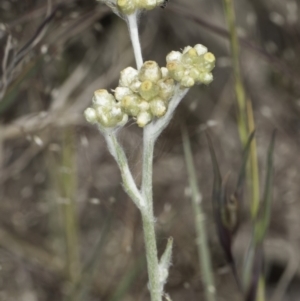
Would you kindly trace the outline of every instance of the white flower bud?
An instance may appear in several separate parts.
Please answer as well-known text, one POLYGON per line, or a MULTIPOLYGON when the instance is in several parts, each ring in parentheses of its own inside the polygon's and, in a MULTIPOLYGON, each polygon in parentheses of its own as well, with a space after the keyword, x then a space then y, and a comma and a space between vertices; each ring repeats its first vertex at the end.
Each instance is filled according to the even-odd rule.
POLYGON ((191 46, 187 46, 183 49, 182 54, 188 53, 187 52, 191 49, 193 48, 191 46))
POLYGON ((202 82, 202 83, 207 85, 211 83, 213 81, 213 77, 212 73, 202 73, 204 74, 200 74, 200 82, 202 82))
POLYGON ((109 127, 110 125, 109 120, 106 114, 106 110, 103 109, 103 107, 97 107, 96 110, 97 115, 97 119, 101 125, 105 127, 109 127))
POLYGON ((126 96, 132 94, 131 88, 130 90, 128 87, 117 87, 115 90, 115 98, 119 101, 120 101, 126 96))
POLYGON ((203 54, 207 53, 208 50, 207 47, 204 46, 200 44, 198 44, 194 46, 194 48, 197 52, 198 56, 205 55, 203 54))
POLYGON ((87 121, 93 124, 97 122, 97 115, 95 109, 91 108, 87 108, 84 112, 85 117, 87 121))
POLYGON ((142 66, 139 72, 139 80, 143 82, 144 81, 148 80, 149 81, 156 82, 162 78, 161 70, 160 69, 158 65, 155 61, 146 61, 142 66))
POLYGON ((142 112, 138 114, 137 119, 137 123, 139 127, 143 127, 149 123, 152 119, 152 117, 150 113, 146 111, 147 112, 142 112))
POLYGON ((158 99, 155 99, 150 102, 150 105, 151 113, 154 115, 152 116, 161 117, 166 114, 167 108, 167 107, 165 103, 162 99, 156 98, 158 99))
POLYGON ((111 108, 111 113, 112 117, 118 117, 122 116, 123 113, 122 112, 120 107, 115 106, 111 108))
POLYGON ((140 87, 141 83, 139 80, 135 80, 137 81, 132 82, 129 87, 130 87, 130 88, 133 92, 137 93, 140 87))
POLYGON ((162 78, 164 79, 165 78, 169 77, 169 73, 167 68, 165 67, 161 67, 162 78))
POLYGON ((119 85, 122 87, 129 87, 132 83, 138 79, 138 71, 135 69, 131 67, 128 67, 121 71, 120 76, 119 85))
POLYGON ((173 51, 169 53, 166 58, 166 62, 168 63, 174 61, 180 61, 182 56, 182 54, 178 51, 173 51))
POLYGON ((111 128, 116 126, 123 121, 124 117, 124 113, 122 111, 120 107, 115 104, 116 105, 114 105, 110 107, 98 107, 96 108, 97 120, 103 127, 111 128))
POLYGON ((173 96, 175 88, 175 84, 173 79, 171 78, 166 78, 168 79, 160 80, 158 83, 160 89, 159 96, 161 98, 165 101, 168 101, 173 96))
POLYGON ((150 107, 149 103, 146 101, 141 101, 138 105, 139 110, 142 111, 148 111, 150 107))
POLYGON ((115 99, 113 95, 109 93, 108 92, 107 90, 103 89, 99 89, 94 92, 93 103, 98 106, 108 106, 114 103, 115 99))

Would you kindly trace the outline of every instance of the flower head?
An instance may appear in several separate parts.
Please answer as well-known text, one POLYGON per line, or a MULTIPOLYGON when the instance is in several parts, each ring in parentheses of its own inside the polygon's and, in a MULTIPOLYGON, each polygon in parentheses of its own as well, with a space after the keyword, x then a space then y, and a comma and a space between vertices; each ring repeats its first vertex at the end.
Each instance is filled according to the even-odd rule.
POLYGON ((111 128, 123 125, 127 122, 128 118, 127 114, 122 111, 120 104, 116 101, 115 97, 106 90, 101 89, 94 92, 93 103, 92 107, 87 108, 84 113, 86 118, 88 122, 95 124, 97 123, 106 128, 111 128))
POLYGON ((173 51, 166 56, 167 64, 167 68, 169 72, 171 78, 172 78, 181 84, 181 86, 185 88, 189 88, 195 85, 200 83, 207 84, 211 83, 213 79, 212 71, 215 65, 215 56, 210 52, 208 52, 206 47, 200 44, 198 44, 193 47, 188 46, 184 48, 183 52, 173 51))
POLYGON ((141 127, 143 127, 149 123, 154 118, 162 117, 167 111, 169 101, 173 95, 175 86, 174 80, 168 76, 168 70, 165 68, 160 68, 156 62, 152 61, 146 61, 140 69, 139 71, 131 67, 126 68, 122 71, 120 76, 119 85, 115 90, 115 98, 120 102, 122 110, 128 115, 133 117, 137 120, 137 124, 141 127))

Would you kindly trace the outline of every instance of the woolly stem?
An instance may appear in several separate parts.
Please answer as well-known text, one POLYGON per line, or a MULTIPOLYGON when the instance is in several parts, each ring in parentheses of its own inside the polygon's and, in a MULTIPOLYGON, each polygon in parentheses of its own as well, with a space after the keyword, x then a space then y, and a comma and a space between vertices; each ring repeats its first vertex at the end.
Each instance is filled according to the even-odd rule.
POLYGON ((137 21, 137 12, 135 12, 132 14, 127 16, 128 23, 127 21, 127 23, 134 52, 137 68, 139 70, 143 64, 143 61, 141 47, 140 43, 139 36, 137 21))

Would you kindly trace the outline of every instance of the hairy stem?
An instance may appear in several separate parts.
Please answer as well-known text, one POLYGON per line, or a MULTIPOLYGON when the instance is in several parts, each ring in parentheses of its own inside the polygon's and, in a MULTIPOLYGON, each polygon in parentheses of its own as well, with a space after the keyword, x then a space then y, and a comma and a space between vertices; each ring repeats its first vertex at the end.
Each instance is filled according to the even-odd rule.
POLYGON ((129 168, 128 161, 122 147, 119 143, 117 139, 115 131, 109 132, 105 132, 101 131, 103 132, 110 152, 115 159, 118 164, 121 174, 123 182, 124 188, 127 193, 132 200, 141 211, 144 211, 146 206, 145 202, 140 192, 137 187, 129 168))
POLYGON ((143 60, 142 55, 140 43, 139 36, 137 21, 137 12, 127 16, 127 18, 128 22, 127 22, 131 40, 134 52, 137 68, 139 70, 143 64, 143 60))
POLYGON ((153 158, 154 140, 150 139, 148 141, 146 134, 144 137, 144 149, 143 170, 142 195, 137 188, 129 168, 126 156, 121 146, 118 142, 114 131, 110 132, 104 132, 108 147, 111 153, 117 162, 120 169, 124 187, 127 193, 141 211, 142 218, 145 244, 148 270, 151 301, 162 301, 162 293, 159 278, 159 269, 155 231, 153 210, 152 189, 152 172, 153 158))
POLYGON ((153 171, 153 157, 155 140, 153 138, 150 131, 146 128, 144 129, 143 142, 143 166, 142 183, 141 190, 144 198, 145 198, 148 209, 149 214, 153 216, 153 194, 152 190, 153 184, 152 185, 153 171))
POLYGON ((147 261, 151 299, 153 301, 157 301, 162 300, 162 294, 161 287, 159 279, 159 265, 157 251, 157 247, 155 233, 155 226, 154 224, 155 220, 153 210, 153 185, 152 181, 153 177, 153 156, 155 140, 147 128, 144 129, 143 144, 143 163, 142 182, 142 186, 141 188, 142 194, 146 201, 147 207, 147 214, 142 215, 144 235, 145 241, 147 261))
POLYGON ((160 279, 159 270, 159 266, 157 252, 157 248, 155 231, 154 222, 154 217, 147 214, 142 214, 143 227, 145 244, 146 250, 147 265, 149 281, 149 286, 151 297, 151 301, 162 301, 162 293, 160 279))

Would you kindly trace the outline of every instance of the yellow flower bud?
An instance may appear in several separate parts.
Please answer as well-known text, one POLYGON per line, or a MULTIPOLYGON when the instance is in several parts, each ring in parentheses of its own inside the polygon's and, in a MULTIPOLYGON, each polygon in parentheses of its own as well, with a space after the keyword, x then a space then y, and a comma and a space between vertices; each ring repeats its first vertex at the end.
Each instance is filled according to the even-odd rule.
POLYGON ((172 61, 167 63, 167 68, 169 72, 171 77, 177 81, 179 81, 179 83, 184 75, 184 69, 183 65, 179 62, 175 61, 172 61))
POLYGON ((205 70, 209 72, 212 71, 212 70, 215 66, 215 56, 210 52, 209 52, 204 55, 204 66, 205 70))
POLYGON ((184 76, 181 81, 180 83, 183 87, 188 88, 192 87, 193 85, 194 87, 195 81, 192 77, 188 76, 184 76))
POLYGON ((140 111, 139 104, 141 101, 141 100, 136 94, 132 94, 124 97, 121 101, 121 106, 124 112, 132 116, 137 116, 137 115, 139 112, 140 111))
POLYGON ((200 72, 195 68, 191 68, 193 69, 190 69, 188 73, 190 77, 194 79, 195 80, 197 80, 199 78, 200 74, 200 72))
POLYGON ((194 60, 198 57, 197 52, 194 48, 190 48, 189 50, 185 52, 182 56, 181 62, 185 64, 193 64, 194 60))
POLYGON ((146 61, 141 68, 139 72, 139 80, 143 82, 148 80, 149 81, 156 82, 162 78, 162 75, 161 70, 157 63, 154 61, 146 61))
POLYGON ((158 85, 148 80, 147 80, 143 82, 142 83, 139 89, 139 93, 142 97, 144 99, 147 101, 151 100, 152 99, 159 94, 159 89, 158 85))
POLYGON ((117 5, 120 11, 125 14, 129 15, 135 12, 136 8, 137 8, 134 0, 118 0, 117 3, 117 5))

